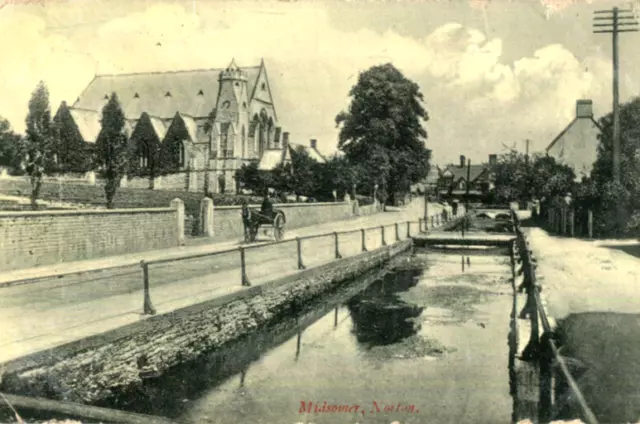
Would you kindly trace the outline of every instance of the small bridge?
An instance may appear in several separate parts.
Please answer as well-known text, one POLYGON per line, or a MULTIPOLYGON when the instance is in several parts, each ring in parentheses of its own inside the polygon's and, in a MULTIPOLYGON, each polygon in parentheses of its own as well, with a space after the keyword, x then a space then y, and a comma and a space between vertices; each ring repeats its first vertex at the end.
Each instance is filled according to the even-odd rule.
POLYGON ((472 246, 481 246, 508 247, 512 244, 516 237, 515 235, 490 235, 484 234, 480 235, 468 234, 463 235, 450 232, 437 232, 439 233, 421 234, 413 236, 414 245, 417 247, 440 246, 461 246, 465 247, 472 246))

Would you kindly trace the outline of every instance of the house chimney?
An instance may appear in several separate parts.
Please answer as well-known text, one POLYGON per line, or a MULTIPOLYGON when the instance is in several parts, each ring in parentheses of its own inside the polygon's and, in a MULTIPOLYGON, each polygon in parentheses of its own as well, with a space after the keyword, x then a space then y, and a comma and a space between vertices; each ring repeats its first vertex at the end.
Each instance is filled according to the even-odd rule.
POLYGON ((497 164, 497 155, 495 154, 490 154, 489 157, 489 163, 490 165, 494 165, 497 164))
POLYGON ((310 146, 312 149, 316 149, 317 145, 317 140, 315 139, 311 139, 310 142, 310 146))
POLYGON ((465 159, 466 159, 464 155, 460 155, 460 163, 459 167, 462 168, 466 167, 465 166, 465 159))
POLYGON ((593 116, 592 105, 592 100, 578 100, 576 104, 576 117, 579 118, 592 118, 593 116))
POLYGON ((287 148, 289 143, 289 132, 283 132, 282 135, 282 142, 283 148, 287 148))

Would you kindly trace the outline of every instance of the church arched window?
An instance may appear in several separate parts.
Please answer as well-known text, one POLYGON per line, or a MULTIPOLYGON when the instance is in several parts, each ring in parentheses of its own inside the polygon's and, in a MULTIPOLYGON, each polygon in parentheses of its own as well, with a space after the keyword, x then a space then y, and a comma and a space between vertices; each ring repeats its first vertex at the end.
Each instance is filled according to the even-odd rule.
POLYGON ((186 162, 186 159, 184 142, 179 142, 178 145, 178 163, 180 167, 184 167, 186 162))
POLYGON ((148 144, 144 140, 140 145, 140 156, 139 154, 140 168, 142 169, 146 169, 149 165, 149 153, 150 155, 148 144))
POLYGON ((243 125, 241 129, 241 147, 242 157, 246 157, 246 141, 245 126, 243 125))

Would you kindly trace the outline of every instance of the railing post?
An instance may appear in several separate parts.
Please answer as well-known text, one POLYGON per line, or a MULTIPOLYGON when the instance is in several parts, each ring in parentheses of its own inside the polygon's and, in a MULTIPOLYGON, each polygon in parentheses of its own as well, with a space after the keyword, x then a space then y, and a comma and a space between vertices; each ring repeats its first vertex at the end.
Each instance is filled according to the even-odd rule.
POLYGON ((411 236, 411 230, 410 232, 411 228, 410 229, 411 222, 409 221, 407 221, 407 238, 410 238, 411 236))
POLYGON ((301 244, 302 240, 298 237, 296 238, 297 248, 298 268, 298 269, 302 269, 301 270, 306 268, 303 262, 302 257, 302 248, 301 244))
POLYGON ((366 244, 366 239, 365 230, 363 227, 361 230, 361 248, 362 252, 366 252, 367 251, 366 244))
POLYGON ((387 244, 385 238, 385 227, 383 226, 381 226, 381 240, 382 246, 386 246, 387 244))
POLYGON ((550 343, 550 335, 546 332, 541 336, 540 346, 541 350, 539 360, 539 394, 538 417, 540 423, 545 424, 551 421, 553 403, 552 399, 553 381, 553 371, 552 367, 553 355, 550 343))
POLYGON ((336 232, 334 232, 335 250, 335 259, 341 259, 342 257, 342 256, 339 251, 339 234, 336 232))
POLYGON ((399 226, 399 225, 396 221, 395 225, 395 229, 396 241, 400 241, 399 226))
POLYGON ((149 277, 148 264, 143 259, 140 263, 143 273, 143 289, 144 293, 143 310, 143 314, 148 315, 155 315, 156 311, 152 304, 150 297, 149 284, 149 277))
POLYGON ((246 266, 245 249, 244 247, 239 247, 241 262, 241 285, 244 286, 251 286, 251 284, 248 278, 246 270, 246 266))
POLYGON ((430 217, 431 225, 432 230, 434 227, 434 217, 433 215, 430 217))
POLYGON ((419 218, 418 222, 419 224, 419 232, 422 233, 423 231, 423 225, 422 227, 423 218, 419 218))
POLYGON ((593 237, 593 214, 592 210, 589 209, 588 212, 588 235, 591 240, 593 237))
POLYGON ((440 216, 438 213, 436 216, 436 226, 439 227, 440 225, 440 216))

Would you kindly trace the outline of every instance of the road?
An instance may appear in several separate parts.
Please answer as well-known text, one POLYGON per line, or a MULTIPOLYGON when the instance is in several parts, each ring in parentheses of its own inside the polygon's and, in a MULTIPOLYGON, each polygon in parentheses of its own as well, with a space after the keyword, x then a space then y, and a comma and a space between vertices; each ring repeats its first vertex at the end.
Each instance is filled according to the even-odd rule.
MULTIPOLYGON (((542 229, 530 227, 527 231, 531 247, 536 257, 538 265, 536 272, 539 281, 543 288, 542 295, 548 314, 557 321, 562 354, 578 360, 585 368, 573 375, 587 403, 600 422, 637 422, 640 415, 640 364, 636 358, 640 349, 640 296, 637 291, 640 280, 640 259, 636 256, 640 245, 637 240, 604 240, 594 241, 552 236, 542 229)), ((576 405, 569 404, 569 410, 579 411, 576 405)))
MULTIPOLYGON (((0 363, 31 353, 83 338, 136 322, 147 317, 141 314, 143 305, 142 272, 138 263, 140 259, 153 260, 192 253, 217 252, 238 247, 240 242, 232 241, 180 249, 173 249, 105 259, 93 262, 107 265, 122 264, 121 268, 46 279, 34 283, 8 287, 0 286, 0 319, 3 324, 0 334, 0 363)), ((158 315, 245 289, 240 283, 240 253, 236 251, 192 259, 150 265, 149 274, 151 299, 158 315)), ((276 278, 298 272, 296 237, 332 232, 348 231, 375 226, 385 226, 386 243, 394 242, 396 234, 394 223, 418 219, 423 213, 423 201, 417 200, 402 210, 320 225, 287 232, 285 242, 246 250, 247 275, 254 286, 276 278)), ((307 267, 320 265, 334 259, 335 243, 333 236, 302 240, 303 261, 307 267)), ((339 251, 344 258, 361 252, 361 232, 339 235, 339 251)), ((382 243, 381 228, 366 231, 366 245, 369 250, 380 247, 382 243)), ((405 223, 398 232, 401 240, 408 236, 405 223)), ((85 263, 69 264, 68 269, 80 269, 85 263)), ((411 226, 412 234, 418 233, 418 223, 411 226)), ((429 210, 435 214, 440 209, 432 205, 429 210)), ((21 271, 22 276, 30 273, 21 271)))

